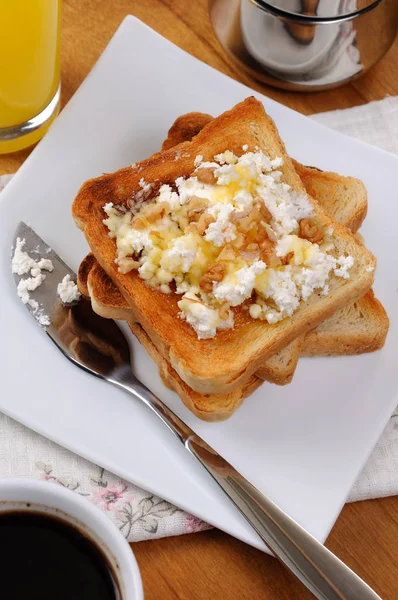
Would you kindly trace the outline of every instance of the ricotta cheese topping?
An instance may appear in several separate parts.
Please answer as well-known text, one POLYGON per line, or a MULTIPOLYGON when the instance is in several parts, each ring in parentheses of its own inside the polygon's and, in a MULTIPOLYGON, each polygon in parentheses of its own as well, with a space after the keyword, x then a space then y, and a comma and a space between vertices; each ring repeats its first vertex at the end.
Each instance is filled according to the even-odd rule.
POLYGON ((263 261, 259 260, 252 264, 253 265, 243 267, 237 271, 225 277, 220 284, 216 284, 213 289, 213 293, 216 298, 221 301, 226 301, 230 306, 235 307, 243 303, 246 299, 250 298, 256 283, 256 276, 264 272, 266 265, 263 261))
POLYGON ((205 162, 200 154, 195 159, 191 177, 178 177, 173 185, 163 184, 155 193, 153 184, 140 180, 140 189, 147 201, 136 210, 127 211, 109 203, 103 207, 109 236, 115 239, 117 251, 115 260, 122 274, 135 270, 148 285, 165 293, 176 293, 182 296, 178 303, 180 315, 196 332, 199 339, 213 338, 217 332, 234 326, 234 310, 243 304, 251 318, 265 320, 272 324, 292 315, 302 301, 306 301, 313 293, 328 294, 330 275, 348 279, 355 260, 350 256, 334 256, 333 229, 321 230, 307 194, 297 192, 283 180, 283 161, 280 157, 272 158, 257 150, 253 152, 245 144, 239 157, 228 149, 205 162))
POLYGON ((17 294, 24 304, 28 304, 32 308, 32 313, 41 326, 48 326, 50 322, 49 316, 44 314, 43 309, 38 302, 30 297, 30 292, 34 291, 42 284, 47 276, 41 271, 53 271, 53 265, 51 259, 42 258, 37 261, 30 256, 24 249, 26 245, 26 239, 17 238, 11 265, 12 269, 12 273, 19 275, 30 275, 29 277, 23 278, 19 281, 17 288, 17 294))
POLYGON ((217 330, 233 328, 233 317, 231 312, 226 319, 221 319, 218 310, 210 307, 203 303, 199 297, 191 291, 184 294, 183 298, 177 303, 181 311, 181 315, 195 330, 199 339, 205 339, 215 337, 217 330))
POLYGON ((72 279, 68 273, 57 286, 57 293, 61 300, 65 304, 70 304, 79 300, 81 296, 76 283, 72 279))

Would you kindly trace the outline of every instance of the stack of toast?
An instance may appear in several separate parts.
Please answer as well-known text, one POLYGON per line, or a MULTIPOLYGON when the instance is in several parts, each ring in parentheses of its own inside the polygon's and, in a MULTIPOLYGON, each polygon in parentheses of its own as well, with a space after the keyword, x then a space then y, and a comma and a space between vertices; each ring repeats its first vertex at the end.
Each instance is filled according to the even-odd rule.
POLYGON ((239 407, 243 400, 265 381, 281 385, 291 383, 300 356, 318 356, 360 354, 382 348, 388 331, 389 321, 384 309, 372 292, 375 260, 357 233, 367 214, 367 195, 364 185, 359 180, 300 165, 288 156, 274 124, 257 100, 249 98, 216 119, 201 113, 191 113, 179 117, 171 127, 159 153, 133 166, 86 182, 79 191, 73 206, 73 215, 77 225, 83 230, 92 251, 80 264, 78 282, 81 293, 90 299, 95 312, 104 317, 128 322, 131 330, 158 366, 164 384, 177 392, 186 406, 200 418, 213 422, 227 418, 239 407), (187 323, 179 317, 178 294, 167 295, 146 285, 136 272, 120 273, 115 262, 115 242, 109 237, 104 222, 103 206, 109 202, 128 207, 142 177, 147 182, 167 183, 181 176, 187 177, 193 172, 195 156, 200 155, 209 160, 218 153, 244 146, 259 148, 270 156, 283 156, 283 179, 296 191, 305 190, 311 198, 318 220, 333 231, 334 244, 340 251, 355 257, 355 265, 348 279, 331 278, 329 295, 314 294, 300 306, 292 316, 273 325, 251 319, 242 311, 235 309, 235 326, 232 330, 218 332, 215 338, 199 340, 187 323))

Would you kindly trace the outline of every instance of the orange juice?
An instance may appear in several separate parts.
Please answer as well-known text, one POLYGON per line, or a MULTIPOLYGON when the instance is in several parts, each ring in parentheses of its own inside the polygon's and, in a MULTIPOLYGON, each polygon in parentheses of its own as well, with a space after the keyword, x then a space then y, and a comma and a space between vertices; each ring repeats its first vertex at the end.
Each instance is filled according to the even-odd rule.
MULTIPOLYGON (((0 0, 0 146, 6 142, 2 141, 2 130, 24 124, 38 115, 47 107, 57 94, 60 78, 59 41, 60 0, 0 0)), ((8 142, 12 146, 17 143, 14 138, 8 142)))

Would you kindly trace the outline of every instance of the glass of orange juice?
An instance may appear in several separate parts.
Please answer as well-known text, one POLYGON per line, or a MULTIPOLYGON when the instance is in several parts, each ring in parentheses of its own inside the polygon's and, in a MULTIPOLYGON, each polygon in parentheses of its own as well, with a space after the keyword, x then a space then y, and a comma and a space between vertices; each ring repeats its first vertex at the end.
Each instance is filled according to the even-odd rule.
POLYGON ((35 143, 42 137, 58 113, 60 96, 60 74, 59 41, 61 0, 0 0, 0 154, 19 150, 35 143))

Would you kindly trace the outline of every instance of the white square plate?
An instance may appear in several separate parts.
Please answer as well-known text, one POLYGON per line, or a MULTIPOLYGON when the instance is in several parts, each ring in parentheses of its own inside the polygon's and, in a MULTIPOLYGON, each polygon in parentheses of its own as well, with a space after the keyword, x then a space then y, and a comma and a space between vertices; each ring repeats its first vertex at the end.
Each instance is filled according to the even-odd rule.
MULTIPOLYGON (((10 249, 16 224, 22 219, 29 223, 75 270, 88 249, 84 239, 71 218, 71 204, 80 185, 88 178, 128 165, 157 151, 175 117, 192 110, 218 115, 254 92, 191 57, 130 16, 122 24, 95 68, 0 198, 1 371, 0 409, 38 432, 253 545, 263 549, 263 545, 215 485, 160 422, 152 414, 126 394, 78 370, 57 351, 18 300, 10 268, 10 249)), ((396 228, 398 213, 396 198, 398 158, 348 138, 302 116, 256 93, 276 122, 290 154, 305 163, 361 178, 369 190, 370 210, 363 233, 368 245, 379 259, 375 289, 391 317, 391 328, 386 346, 381 352, 357 357, 301 359, 293 383, 285 388, 264 384, 228 421, 215 424, 202 423, 185 408, 177 396, 163 387, 154 364, 133 339, 135 368, 140 378, 200 435, 317 538, 324 541, 340 510, 349 491, 397 402, 397 294, 398 282, 396 228)))

